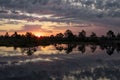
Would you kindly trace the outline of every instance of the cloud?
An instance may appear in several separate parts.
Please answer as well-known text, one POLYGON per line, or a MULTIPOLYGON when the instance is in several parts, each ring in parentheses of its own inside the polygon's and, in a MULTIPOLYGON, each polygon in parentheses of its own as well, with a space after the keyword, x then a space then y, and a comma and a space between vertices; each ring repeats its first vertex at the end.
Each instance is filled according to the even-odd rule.
POLYGON ((39 32, 43 32, 52 33, 52 31, 51 30, 43 29, 41 25, 24 25, 22 29, 17 31, 20 32, 37 32, 35 31, 39 32))
POLYGON ((41 25, 24 25, 22 30, 19 31, 33 31, 40 30, 41 29, 41 25))
POLYGON ((5 23, 3 24, 10 24, 17 25, 21 23, 22 22, 14 21, 8 21, 5 23))
MULTIPOLYGON (((0 13, 0 18, 9 19, 22 20, 26 21, 26 22, 20 23, 21 25, 22 23, 22 29, 16 30, 11 29, 10 31, 25 32, 34 32, 36 31, 50 33, 60 30, 72 29, 73 30, 77 32, 78 31, 82 29, 86 29, 89 28, 89 30, 94 29, 93 27, 97 25, 101 27, 103 26, 106 28, 110 29, 111 27, 112 26, 119 30, 120 30, 119 28, 120 22, 119 24, 120 18, 118 17, 112 17, 108 15, 113 15, 118 14, 113 12, 116 10, 118 10, 118 7, 115 7, 116 5, 114 7, 114 8, 108 6, 105 8, 109 9, 107 10, 102 9, 103 11, 100 10, 99 5, 104 5, 101 3, 96 2, 95 6, 96 4, 98 8, 99 9, 92 9, 88 8, 91 6, 85 7, 77 7, 74 5, 70 5, 73 4, 72 0, 67 0, 68 1, 65 3, 61 1, 66 1, 66 0, 7 0, 9 1, 3 0, 3 3, 0 3, 2 5, 6 7, 6 11, 7 9, 11 10, 6 13, 4 14, 0 13), (58 24, 59 25, 47 25, 49 24, 45 23, 46 26, 44 26, 41 24, 40 23, 42 23, 42 21, 45 22, 49 21, 47 22, 63 23, 67 25, 62 25, 62 26, 58 24), (45 14, 49 15, 51 14, 54 16, 47 17, 42 15, 47 15, 45 14), (31 22, 35 21, 34 22, 34 24, 27 24, 27 22, 31 22), (71 25, 71 23, 80 24, 78 25, 71 25), (39 23, 40 24, 35 23, 36 21, 39 21, 39 23), (9 13, 10 11, 12 12, 10 13, 9 13), (58 17, 60 18, 55 18, 58 17), (94 24, 96 25, 91 25, 94 24), (106 16, 107 14, 107 18, 106 16), (14 10, 16 11, 13 11, 14 10), (109 12, 106 12, 107 11, 109 12), (114 13, 111 13, 112 12, 114 13), (108 18, 109 17, 111 18, 108 18), (101 25, 102 23, 102 26, 101 25)), ((15 21, 12 21, 4 23, 5 24, 11 24, 18 25, 19 23, 20 22, 15 21)), ((105 1, 110 2, 112 2, 113 1, 107 0, 105 1)), ((119 0, 115 0, 115 2, 119 2, 119 0)), ((1 32, 4 31, 6 30, 1 30, 1 32)), ((87 1, 91 1, 89 0, 84 0, 87 1)), ((3 25, 1 23, 0 26, 3 25)), ((14 28, 17 27, 16 25, 14 28)), ((96 0, 98 1, 100 0, 96 0)))
POLYGON ((0 30, 0 32, 6 32, 6 30, 0 30))
POLYGON ((0 26, 3 26, 5 24, 0 23, 0 26))

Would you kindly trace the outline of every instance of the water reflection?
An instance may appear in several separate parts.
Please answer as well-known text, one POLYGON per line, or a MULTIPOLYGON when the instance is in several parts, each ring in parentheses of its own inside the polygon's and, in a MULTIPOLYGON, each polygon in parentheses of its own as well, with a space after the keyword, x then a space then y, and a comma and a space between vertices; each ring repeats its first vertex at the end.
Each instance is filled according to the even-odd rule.
POLYGON ((109 61, 115 64, 107 63, 103 63, 103 66, 95 66, 93 67, 85 65, 82 67, 77 66, 77 68, 74 63, 72 65, 69 63, 69 67, 68 65, 65 65, 66 64, 68 63, 53 64, 55 65, 53 66, 52 64, 51 66, 46 64, 41 65, 37 65, 37 67, 34 63, 33 65, 35 65, 34 69, 33 66, 29 66, 28 68, 21 66, 22 67, 15 66, 4 68, 0 68, 0 79, 3 80, 20 80, 18 79, 23 80, 40 80, 38 79, 43 80, 119 80, 120 76, 118 75, 120 75, 119 60, 117 61, 109 61), (72 66, 70 68, 70 66, 70 65, 72 66), (63 64, 64 64, 64 65, 61 65, 63 64))
POLYGON ((96 44, 92 44, 90 47, 92 52, 94 53, 96 51, 97 47, 97 45, 96 44))
POLYGON ((78 46, 78 50, 82 53, 85 53, 86 49, 84 44, 78 46))
POLYGON ((88 53, 93 53, 97 52, 104 51, 109 55, 111 55, 115 52, 119 53, 120 51, 120 45, 118 44, 113 44, 115 45, 111 44, 113 45, 108 44, 104 44, 100 45, 96 44, 75 44, 77 43, 73 44, 71 43, 69 44, 57 44, 45 46, 31 47, 25 48, 21 48, 21 53, 25 53, 29 56, 30 56, 35 53, 37 52, 38 54, 54 54, 52 53, 57 54, 59 53, 64 54, 69 54, 80 53, 84 54, 85 53, 90 54, 88 53), (45 52, 46 50, 46 53, 45 52))
POLYGON ((115 48, 111 46, 109 46, 106 48, 106 52, 108 55, 112 55, 114 52, 115 48))
POLYGON ((77 50, 78 51, 82 53, 90 52, 89 53, 91 52, 94 53, 96 51, 98 51, 98 49, 102 51, 105 50, 108 55, 112 55, 116 50, 118 54, 120 51, 120 45, 118 44, 111 45, 109 44, 103 44, 105 45, 101 44, 103 45, 91 44, 63 44, 65 45, 58 44, 60 45, 55 46, 56 50, 63 51, 61 50, 65 50, 66 54, 73 53, 75 50, 76 48, 77 50), (90 49, 90 51, 89 51, 88 46, 90 49))
POLYGON ((27 48, 21 48, 21 53, 25 53, 29 56, 30 56, 35 52, 37 51, 37 47, 29 47, 27 48))
POLYGON ((67 44, 67 48, 63 49, 66 50, 67 55, 68 54, 72 52, 74 47, 75 49, 77 45, 75 44, 67 44))
POLYGON ((51 79, 54 80, 52 79, 57 80, 119 80, 120 71, 119 68, 109 67, 96 67, 98 68, 93 68, 81 69, 83 70, 79 69, 74 71, 67 72, 69 73, 64 73, 64 75, 59 75, 61 74, 57 75, 56 75, 51 79))
POLYGON ((80 44, 75 43, 75 44, 70 43, 68 44, 56 44, 45 46, 43 46, 23 48, 11 47, 7 49, 4 47, 0 47, 0 71, 0 80, 44 80, 119 80, 120 76, 120 61, 119 54, 116 54, 117 53, 119 53, 120 51, 120 45, 118 44, 101 44, 101 45, 90 43, 92 44, 86 44, 82 43, 80 44), (22 55, 25 54, 29 56, 6 56, 1 56, 5 54, 3 53, 13 54, 20 54, 22 55), (103 55, 93 55, 95 54, 99 53, 98 52, 103 55), (88 55, 86 54, 90 54, 89 56, 84 56, 84 57, 80 55, 88 55), (109 55, 113 55, 113 56, 104 56, 107 55, 105 54, 109 55), (33 56, 33 55, 37 55, 38 56, 33 56), (91 54, 92 52, 93 54, 92 56, 91 54), (116 53, 114 55, 112 54, 116 53), (106 54, 105 53, 103 52, 106 52, 106 54), (55 55, 52 54, 54 53, 55 55))
POLYGON ((119 42, 118 44, 99 44, 101 45, 92 43, 90 44, 85 44, 83 43, 79 44, 75 43, 75 44, 70 43, 68 44, 55 44, 43 46, 41 45, 42 46, 32 47, 20 47, 22 48, 18 47, 0 47, 0 55, 3 56, 11 56, 26 55, 30 56, 33 55, 38 55, 45 54, 43 55, 58 54, 73 54, 77 53, 82 54, 89 54, 94 53, 92 54, 101 53, 105 53, 103 54, 107 53, 109 55, 113 55, 115 53, 120 53, 120 46, 119 42))

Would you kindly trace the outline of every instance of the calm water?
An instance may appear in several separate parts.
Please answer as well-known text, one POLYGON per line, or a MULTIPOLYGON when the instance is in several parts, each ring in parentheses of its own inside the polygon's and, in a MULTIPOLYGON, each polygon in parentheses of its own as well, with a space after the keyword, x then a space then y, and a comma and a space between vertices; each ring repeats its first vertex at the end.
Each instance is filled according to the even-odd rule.
POLYGON ((45 80, 119 80, 120 78, 120 45, 118 44, 111 44, 113 45, 107 44, 103 44, 99 45, 93 44, 85 44, 83 43, 79 44, 75 43, 77 44, 54 44, 43 46, 39 46, 26 48, 14 47, 6 47, 4 46, 0 47, 0 80, 45 80))

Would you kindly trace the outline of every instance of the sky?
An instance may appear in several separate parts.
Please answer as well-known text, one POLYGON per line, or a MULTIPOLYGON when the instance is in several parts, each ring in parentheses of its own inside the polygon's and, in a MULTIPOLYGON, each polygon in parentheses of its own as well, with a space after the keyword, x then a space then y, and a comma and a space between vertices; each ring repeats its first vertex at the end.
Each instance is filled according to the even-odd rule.
MULTIPOLYGON (((72 30, 73 33, 77 35, 81 30, 85 30, 87 33, 88 36, 89 34, 90 36, 91 32, 95 32, 98 36, 103 35, 109 30, 113 30, 116 33, 120 32, 120 22, 119 24, 120 19, 119 16, 115 17, 107 16, 105 16, 101 18, 96 17, 100 11, 103 10, 102 8, 101 10, 96 8, 95 7, 93 3, 90 8, 89 5, 86 9, 86 7, 80 7, 78 5, 78 3, 70 4, 61 2, 61 5, 59 1, 56 2, 56 0, 47 0, 49 1, 43 0, 32 0, 30 1, 26 0, 21 0, 21 2, 23 1, 23 4, 20 3, 19 0, 15 0, 12 2, 13 0, 10 0, 7 2, 1 2, 3 0, 0 0, 0 3, 2 5, 0 8, 0 35, 4 35, 8 31, 10 35, 14 33, 14 32, 18 32, 20 34, 24 34, 27 32, 31 32, 37 36, 46 36, 55 35, 58 33, 63 33, 68 29, 72 30), (33 6, 32 2, 33 3, 32 1, 36 1, 33 6), (79 8, 78 10, 78 6, 79 8), (44 2, 45 1, 47 2, 44 2), (15 5, 16 4, 18 5, 15 5)), ((118 9, 115 10, 117 10, 120 8, 115 6, 114 7, 118 9)), ((107 13, 104 10, 102 13, 104 12, 107 13)), ((63 0, 59 0, 61 1, 63 0)))

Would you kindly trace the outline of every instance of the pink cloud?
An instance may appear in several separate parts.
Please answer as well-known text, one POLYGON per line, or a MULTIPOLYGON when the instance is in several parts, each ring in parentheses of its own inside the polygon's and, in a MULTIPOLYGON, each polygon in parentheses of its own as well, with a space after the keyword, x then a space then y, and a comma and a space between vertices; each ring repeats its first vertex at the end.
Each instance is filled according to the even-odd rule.
POLYGON ((51 33, 52 31, 51 30, 43 29, 42 30, 41 25, 24 25, 22 29, 23 30, 19 30, 16 32, 44 32, 51 33))

